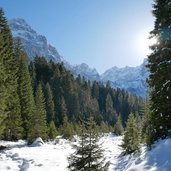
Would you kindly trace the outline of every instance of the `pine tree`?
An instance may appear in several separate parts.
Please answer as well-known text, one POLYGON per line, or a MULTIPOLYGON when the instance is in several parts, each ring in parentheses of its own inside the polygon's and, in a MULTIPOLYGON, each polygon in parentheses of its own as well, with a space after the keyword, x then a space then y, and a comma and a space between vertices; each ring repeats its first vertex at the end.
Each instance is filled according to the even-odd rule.
POLYGON ((68 114, 67 116, 68 111, 65 101, 64 97, 62 96, 60 100, 60 110, 59 114, 60 114, 58 117, 58 119, 61 121, 59 122, 63 124, 64 122, 64 117, 67 118, 67 122, 68 120, 68 114))
POLYGON ((100 130, 99 131, 103 133, 108 133, 112 131, 110 125, 106 122, 102 121, 99 128, 100 130))
POLYGON ((16 140, 22 137, 22 133, 20 109, 20 107, 19 98, 17 92, 17 81, 18 77, 17 75, 18 71, 17 64, 17 60, 14 55, 13 50, 13 42, 11 33, 2 9, 0 7, 0 24, 1 44, 1 51, 5 52, 1 54, 1 60, 3 63, 4 68, 6 76, 5 86, 8 94, 8 97, 6 101, 6 108, 7 116, 5 121, 4 122, 5 126, 4 133, 4 138, 10 140, 16 140))
POLYGON ((121 146, 124 149, 125 153, 125 154, 129 154, 134 152, 138 150, 139 150, 140 141, 140 137, 138 128, 137 127, 135 118, 134 114, 131 113, 128 118, 124 135, 123 142, 121 146))
POLYGON ((151 133, 151 142, 154 143, 154 141, 159 139, 161 138, 165 138, 171 133, 169 133, 171 129, 171 80, 171 67, 170 63, 171 57, 171 38, 170 40, 171 34, 171 7, 170 0, 155 0, 155 2, 153 6, 153 14, 156 19, 155 18, 155 23, 153 31, 151 33, 151 37, 157 39, 157 43, 156 43, 150 48, 154 51, 152 53, 148 58, 148 68, 150 72, 149 78, 148 82, 150 87, 150 99, 151 103, 150 107, 151 111, 152 126, 151 133))
POLYGON ((121 113, 118 117, 116 124, 114 126, 114 133, 117 135, 122 135, 124 131, 124 129, 122 124, 122 120, 121 113))
POLYGON ((37 84, 36 86, 36 72, 35 65, 33 61, 31 61, 29 65, 29 71, 31 79, 31 83, 33 91, 34 95, 35 93, 37 84))
POLYGON ((84 126, 84 124, 81 125, 81 132, 79 144, 76 148, 76 149, 75 153, 70 156, 69 155, 68 161, 69 159, 69 164, 68 168, 71 170, 90 171, 107 171, 107 164, 104 163, 103 155, 103 151, 99 144, 98 143, 99 137, 97 133, 95 128, 96 126, 94 121, 92 117, 91 116, 84 126))
POLYGON ((45 89, 45 94, 46 108, 46 113, 47 111, 46 115, 47 113, 46 119, 47 117, 47 122, 48 124, 53 121, 54 121, 55 115, 54 103, 53 98, 52 92, 50 87, 49 83, 47 83, 45 89))
POLYGON ((144 105, 145 105, 144 110, 144 112, 142 120, 142 137, 144 141, 147 145, 149 148, 150 149, 151 149, 152 141, 152 135, 151 135, 153 128, 152 122, 153 122, 151 118, 152 114, 151 116, 150 105, 150 101, 146 101, 144 105))
POLYGON ((45 101, 43 93, 41 84, 39 82, 39 84, 36 91, 35 98, 36 109, 35 111, 30 118, 30 123, 29 130, 28 139, 30 143, 35 139, 38 137, 41 137, 43 139, 47 139, 47 131, 46 118, 45 101))
POLYGON ((54 123, 54 121, 51 121, 48 128, 48 136, 50 139, 51 140, 55 139, 55 138, 58 134, 56 127, 54 123))
MULTIPOLYGON (((5 55, 6 51, 4 51, 4 47, 3 47, 4 45, 3 38, 4 40, 3 35, 4 37, 2 30, 3 32, 3 27, 1 24, 0 27, 1 25, 0 30, 0 100, 1 98, 0 107, 0 138, 4 130, 4 121, 7 116, 6 109, 7 101, 6 103, 7 97, 7 90, 5 84, 6 80, 7 82, 7 77, 5 71, 4 60, 3 56, 5 55)), ((1 11, 0 14, 0 19, 2 20, 3 15, 3 11, 1 11)))
POLYGON ((67 139, 72 137, 74 134, 74 129, 73 124, 68 121, 68 118, 66 114, 64 114, 63 120, 61 128, 61 133, 63 134, 64 138, 68 138, 67 139))
POLYGON ((116 121, 117 116, 115 111, 113 107, 113 102, 110 94, 108 94, 106 98, 106 120, 110 123, 108 124, 113 125, 116 121))
POLYGON ((29 125, 29 119, 35 112, 35 105, 32 88, 31 83, 31 79, 29 74, 28 67, 27 57, 25 53, 23 51, 20 42, 17 40, 14 45, 15 45, 14 48, 15 55, 18 59, 18 65, 19 69, 18 74, 19 78, 18 79, 18 92, 20 103, 21 108, 22 126, 24 129, 24 139, 26 139, 28 135, 29 125))
POLYGON ((5 70, 3 62, 3 57, 2 59, 3 53, 3 48, 1 46, 1 41, 2 37, 1 39, 2 34, 0 34, 0 100, 1 98, 0 107, 0 138, 4 130, 4 121, 7 115, 7 114, 5 110, 6 110, 6 106, 7 92, 5 85, 6 79, 7 78, 5 74, 5 70))

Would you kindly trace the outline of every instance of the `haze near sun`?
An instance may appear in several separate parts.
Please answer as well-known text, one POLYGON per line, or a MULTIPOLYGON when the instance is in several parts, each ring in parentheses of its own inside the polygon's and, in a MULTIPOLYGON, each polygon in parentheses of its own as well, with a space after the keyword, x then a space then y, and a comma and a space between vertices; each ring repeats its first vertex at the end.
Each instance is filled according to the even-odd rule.
POLYGON ((134 44, 135 48, 135 51, 136 49, 137 53, 141 54, 145 54, 147 55, 151 53, 151 51, 150 46, 155 45, 153 44, 157 43, 157 38, 153 37, 154 38, 150 38, 150 35, 148 31, 150 29, 145 30, 147 31, 143 31, 139 33, 135 39, 136 39, 135 42, 135 46, 134 44))

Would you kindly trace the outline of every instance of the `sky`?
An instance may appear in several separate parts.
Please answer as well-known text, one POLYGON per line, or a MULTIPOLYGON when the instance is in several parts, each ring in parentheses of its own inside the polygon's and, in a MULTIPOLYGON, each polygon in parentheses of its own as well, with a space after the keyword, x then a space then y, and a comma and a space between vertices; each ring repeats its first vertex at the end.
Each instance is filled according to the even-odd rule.
POLYGON ((50 44, 56 47, 60 55, 65 59, 72 64, 87 63, 91 68, 96 68, 99 73, 102 73, 106 70, 114 66, 122 67, 127 66, 135 66, 140 65, 150 52, 148 48, 149 44, 148 37, 149 37, 149 33, 153 28, 154 22, 154 18, 151 13, 153 0, 27 0, 0 0, 0 6, 4 9, 5 15, 8 19, 17 18, 23 18, 37 33, 45 36, 50 44))

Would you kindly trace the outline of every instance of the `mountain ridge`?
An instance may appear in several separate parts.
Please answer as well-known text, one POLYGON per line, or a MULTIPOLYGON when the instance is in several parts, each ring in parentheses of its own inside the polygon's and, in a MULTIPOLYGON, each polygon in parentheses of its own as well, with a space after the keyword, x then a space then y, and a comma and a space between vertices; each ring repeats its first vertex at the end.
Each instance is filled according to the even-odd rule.
POLYGON ((121 68, 119 68, 115 66, 107 70, 102 74, 100 75, 95 68, 90 68, 87 64, 83 63, 78 65, 72 65, 68 62, 60 55, 55 47, 48 43, 46 37, 41 35, 37 34, 37 32, 30 27, 24 19, 18 18, 13 19, 9 20, 9 25, 11 29, 14 38, 18 37, 20 38, 23 45, 24 49, 28 56, 30 60, 33 60, 35 56, 43 56, 48 60, 52 60, 55 62, 63 62, 66 68, 71 71, 71 73, 75 76, 80 75, 91 81, 95 80, 98 81, 105 83, 109 81, 112 87, 117 88, 117 87, 123 89, 127 90, 127 91, 143 97, 147 97, 146 96, 147 87, 146 80, 148 76, 148 72, 145 66, 147 64, 147 60, 144 60, 143 64, 139 66, 135 67, 128 67, 128 66, 121 68))

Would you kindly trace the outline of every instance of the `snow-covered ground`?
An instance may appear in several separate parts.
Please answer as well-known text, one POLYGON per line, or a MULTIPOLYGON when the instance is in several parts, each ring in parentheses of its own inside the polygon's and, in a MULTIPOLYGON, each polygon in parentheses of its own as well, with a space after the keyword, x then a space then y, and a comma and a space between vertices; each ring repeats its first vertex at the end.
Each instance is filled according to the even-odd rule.
MULTIPOLYGON (((74 152, 74 150, 71 145, 77 142, 73 142, 60 138, 59 137, 59 141, 55 142, 42 143, 38 143, 31 146, 27 146, 25 141, 11 142, 4 141, 0 141, 0 145, 4 145, 9 147, 5 150, 0 151, 0 171, 67 171, 67 164, 68 166, 67 156, 74 152)), ((103 142, 103 148, 105 149, 104 154, 106 161, 110 161, 109 171, 171 171, 171 139, 162 140, 155 144, 155 148, 152 151, 148 152, 145 146, 142 147, 140 153, 135 155, 122 156, 122 150, 119 145, 122 143, 122 137, 115 136, 111 134, 103 136, 100 140, 100 142, 103 142)))

